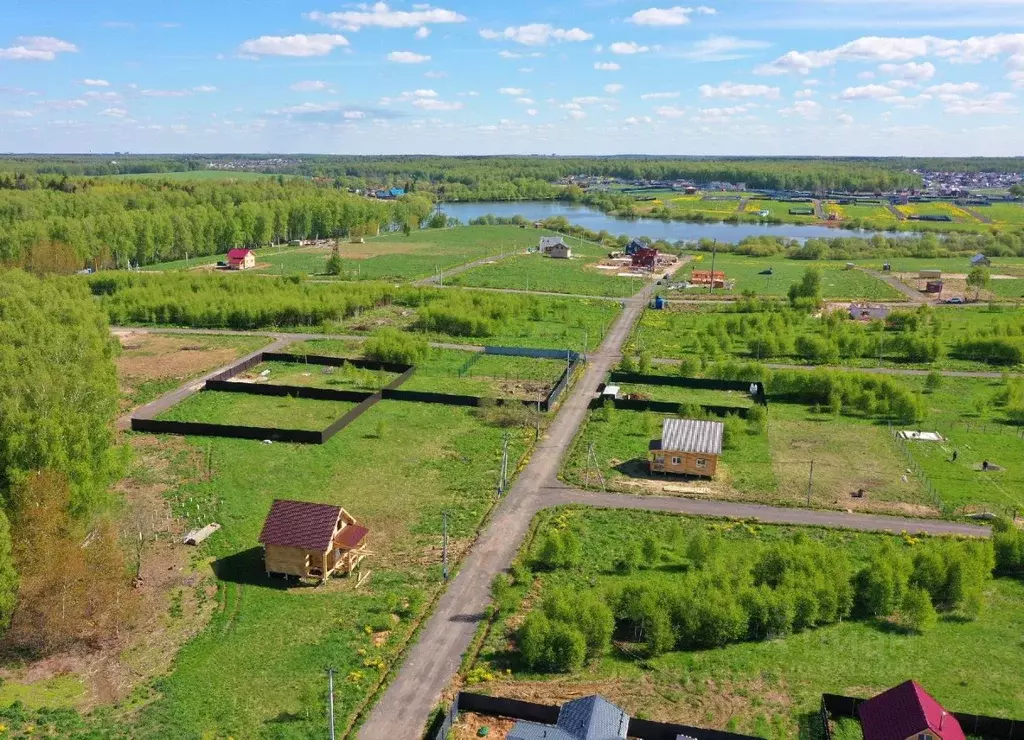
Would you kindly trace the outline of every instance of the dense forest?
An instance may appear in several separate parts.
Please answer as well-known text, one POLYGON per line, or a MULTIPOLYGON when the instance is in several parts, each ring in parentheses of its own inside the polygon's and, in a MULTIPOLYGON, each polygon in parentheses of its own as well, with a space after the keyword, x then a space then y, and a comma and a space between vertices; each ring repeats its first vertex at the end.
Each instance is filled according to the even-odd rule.
POLYGON ((108 488, 124 468, 122 456, 114 447, 113 420, 117 409, 118 389, 113 359, 117 350, 105 317, 83 282, 58 278, 38 279, 19 271, 0 271, 0 632, 8 630, 5 642, 31 656, 74 643, 92 643, 111 638, 130 618, 133 602, 116 525, 108 514, 112 508, 108 488))
POLYGON ((68 156, 0 156, 0 171, 65 175, 69 176, 198 171, 230 163, 233 168, 249 171, 336 179, 345 187, 403 186, 410 190, 433 190, 449 200, 542 197, 545 185, 570 175, 610 176, 631 179, 686 179, 701 183, 716 181, 745 182, 749 187, 770 188, 888 190, 919 185, 921 179, 911 170, 1024 172, 1024 158, 832 158, 798 157, 767 158, 745 157, 726 158, 637 156, 593 157, 520 156, 512 157, 269 155, 163 156, 101 155, 76 155, 68 156))
POLYGON ((264 182, 218 183, 93 180, 70 180, 37 176, 19 178, 0 174, 0 264, 30 267, 35 272, 73 272, 87 265, 96 268, 124 267, 220 253, 237 246, 253 247, 295 239, 376 234, 380 228, 417 228, 433 207, 428 196, 408 195, 397 201, 375 201, 306 181, 269 178, 264 182))

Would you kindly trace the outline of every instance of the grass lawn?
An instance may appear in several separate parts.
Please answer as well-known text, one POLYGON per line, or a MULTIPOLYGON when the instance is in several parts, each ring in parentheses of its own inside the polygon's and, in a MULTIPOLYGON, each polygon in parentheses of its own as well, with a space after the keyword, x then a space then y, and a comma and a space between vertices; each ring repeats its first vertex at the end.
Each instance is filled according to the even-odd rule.
POLYGON ((748 392, 726 391, 690 388, 657 384, 651 385, 624 383, 616 383, 620 388, 620 395, 638 394, 648 400, 684 404, 719 405, 740 408, 749 408, 755 405, 748 392))
POLYGON ((158 416, 159 420, 190 422, 201 422, 218 424, 318 431, 328 426, 357 404, 352 403, 285 397, 260 396, 232 392, 202 391, 191 396, 158 416))
MULTIPOLYGON (((484 424, 472 409, 382 401, 324 445, 263 445, 254 441, 216 439, 191 442, 212 459, 213 477, 181 487, 171 494, 177 511, 195 523, 219 522, 224 528, 200 547, 197 557, 209 560, 218 608, 210 624, 179 652, 172 671, 154 686, 151 703, 140 711, 137 734, 152 737, 315 737, 324 733, 325 666, 334 666, 339 738, 366 703, 441 588, 441 514, 448 511, 450 554, 457 560, 465 550, 493 501, 492 488, 499 468, 504 429, 484 424), (369 529, 369 556, 363 567, 371 572, 369 581, 356 590, 353 579, 335 578, 325 587, 284 586, 283 581, 266 579, 257 540, 265 515, 275 497, 340 504, 369 529)), ((513 433, 510 454, 517 463, 525 453, 533 430, 513 433)))
POLYGON ((756 215, 763 210, 770 211, 770 220, 791 224, 804 224, 816 223, 821 220, 814 214, 806 215, 789 213, 790 209, 800 210, 805 209, 815 210, 813 203, 790 203, 767 200, 750 200, 747 204, 746 213, 756 215))
MULTIPOLYGON (((908 443, 911 453, 938 492, 945 505, 955 513, 983 511, 1005 514, 1014 510, 1024 511, 1024 439, 1021 428, 1007 423, 1001 409, 994 401, 1003 386, 1000 379, 945 378, 939 389, 923 395, 927 418, 921 425, 921 430, 937 431, 947 439, 943 443, 923 442, 908 443), (985 459, 1000 466, 1002 470, 983 471, 980 466, 985 459), (951 461, 953 450, 958 452, 957 461, 951 461)), ((906 382, 914 387, 923 388, 923 378, 907 378, 906 382)))
POLYGON ((246 380, 257 381, 262 384, 296 386, 358 391, 375 391, 386 386, 396 378, 398 374, 377 370, 368 370, 347 365, 335 367, 297 362, 282 362, 274 361, 261 363, 248 371, 231 379, 235 381, 246 380), (269 373, 263 376, 264 371, 269 373))
POLYGON ((562 472, 566 481, 581 485, 587 473, 587 449, 591 442, 610 488, 629 492, 663 495, 680 494, 705 498, 748 501, 785 506, 807 506, 811 460, 815 465, 809 505, 820 508, 850 509, 937 517, 938 511, 928 503, 922 484, 912 476, 902 482, 906 462, 890 440, 887 426, 859 418, 816 414, 802 404, 770 403, 767 434, 751 434, 744 422, 737 422, 731 446, 727 446, 719 460, 718 474, 712 481, 671 476, 651 476, 648 471, 648 441, 660 437, 663 414, 614 410, 609 421, 603 409, 592 411, 572 446, 562 472), (861 488, 867 492, 865 498, 853 498, 851 494, 861 488))
MULTIPOLYGON (((672 651, 654 659, 638 660, 624 636, 617 636, 610 653, 577 673, 565 675, 535 674, 521 669, 510 638, 523 617, 553 588, 605 591, 638 582, 669 588, 687 566, 681 549, 699 529, 722 532, 724 554, 749 562, 750 554, 774 542, 803 536, 845 555, 854 567, 887 540, 902 550, 912 550, 918 538, 795 527, 712 522, 659 513, 572 508, 546 511, 538 515, 538 532, 558 527, 573 528, 583 545, 582 566, 573 571, 524 572, 523 582, 512 587, 474 665, 498 677, 483 686, 487 693, 550 703, 597 692, 638 717, 734 731, 772 739, 816 737, 814 726, 822 692, 867 698, 913 677, 950 710, 1009 717, 1024 716, 1024 697, 1018 677, 1024 673, 1024 651, 1017 649, 1024 626, 1024 582, 999 578, 988 583, 981 615, 974 622, 941 617, 934 629, 923 634, 906 634, 886 622, 857 618, 767 641, 734 643, 721 648, 672 651), (613 564, 634 544, 652 534, 662 545, 659 565, 626 575, 617 574, 613 564)), ((520 561, 528 568, 538 538, 524 548, 520 561)), ((854 740, 854 734, 843 733, 842 740, 854 740)))
POLYGON ((976 211, 980 214, 989 218, 996 223, 1002 223, 1016 225, 1024 225, 1024 203, 995 203, 990 206, 977 207, 976 211))
MULTIPOLYGON (((716 290, 714 294, 739 294, 745 290, 751 290, 761 296, 785 296, 791 284, 799 281, 807 268, 813 267, 822 271, 822 294, 825 299, 860 299, 898 301, 905 300, 905 296, 880 280, 856 270, 846 270, 843 263, 835 261, 809 261, 779 258, 759 258, 728 254, 717 254, 714 259, 714 271, 725 272, 727 280, 735 280, 735 289, 731 291, 716 290), (773 270, 774 275, 766 276, 757 274, 769 268, 773 270)), ((679 278, 686 278, 692 269, 711 270, 712 254, 697 253, 693 261, 678 272, 679 278)), ((707 296, 707 288, 686 290, 685 295, 707 296)))
POLYGON ((898 220, 886 206, 879 204, 865 204, 843 205, 832 202, 826 205, 828 210, 836 212, 842 221, 856 221, 861 222, 863 228, 878 230, 892 230, 897 226, 898 220))
POLYGON ((578 240, 566 239, 574 254, 570 260, 554 259, 546 255, 538 253, 517 256, 476 267, 452 278, 451 284, 470 287, 501 288, 600 296, 630 296, 642 288, 645 283, 644 279, 634 279, 616 276, 616 270, 598 270, 595 265, 608 254, 608 249, 585 243, 581 246, 578 240))
POLYGON ((118 334, 122 350, 116 360, 121 396, 120 409, 125 412, 147 403, 189 381, 270 343, 266 337, 219 335, 197 335, 187 336, 153 333, 118 334))

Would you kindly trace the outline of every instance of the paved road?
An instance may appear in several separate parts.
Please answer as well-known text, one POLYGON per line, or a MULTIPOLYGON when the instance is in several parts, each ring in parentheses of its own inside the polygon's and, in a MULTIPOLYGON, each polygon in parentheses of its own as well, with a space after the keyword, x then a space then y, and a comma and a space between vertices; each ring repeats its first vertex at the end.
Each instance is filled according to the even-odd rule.
MULTIPOLYGON (((799 370, 806 370, 825 369, 876 374, 906 376, 925 376, 934 371, 928 370, 886 367, 856 367, 775 363, 763 363, 767 368, 786 370, 792 369, 799 370)), ((938 370, 939 374, 945 377, 964 377, 998 379, 1003 377, 1005 373, 992 371, 966 371, 938 370)), ((680 360, 671 358, 653 358, 651 364, 662 365, 680 365, 680 360)))
POLYGON ((881 272, 865 267, 858 267, 857 269, 882 281, 907 296, 909 301, 915 303, 924 303, 928 301, 927 295, 903 282, 890 273, 881 272))
POLYGON ((439 274, 413 282, 412 285, 417 286, 436 286, 440 283, 442 286, 447 278, 454 276, 473 268, 520 254, 526 254, 525 250, 514 250, 502 254, 483 258, 461 265, 454 267, 439 274))

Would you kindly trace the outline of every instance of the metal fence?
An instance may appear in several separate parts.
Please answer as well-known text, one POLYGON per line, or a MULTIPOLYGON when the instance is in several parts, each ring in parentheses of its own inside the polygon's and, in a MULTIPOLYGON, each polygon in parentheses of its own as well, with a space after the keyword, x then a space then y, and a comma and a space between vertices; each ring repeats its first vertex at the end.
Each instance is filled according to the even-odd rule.
POLYGON ((621 383, 643 385, 663 385, 677 387, 697 389, 727 391, 738 391, 749 393, 752 386, 756 386, 756 392, 750 395, 757 404, 767 406, 768 402, 763 381, 757 380, 748 380, 740 381, 645 374, 614 371, 609 374, 610 383, 621 383))
POLYGON ((889 422, 889 434, 895 446, 902 454, 910 471, 917 477, 924 487, 928 498, 939 511, 945 513, 946 506, 934 485, 914 456, 906 440, 899 435, 899 431, 889 422))

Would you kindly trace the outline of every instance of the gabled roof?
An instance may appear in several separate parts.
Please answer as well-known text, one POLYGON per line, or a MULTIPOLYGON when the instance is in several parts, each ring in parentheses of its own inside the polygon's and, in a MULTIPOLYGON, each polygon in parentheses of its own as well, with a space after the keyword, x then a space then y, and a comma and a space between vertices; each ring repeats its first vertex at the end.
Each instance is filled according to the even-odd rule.
POLYGON ((261 544, 298 548, 326 552, 332 545, 332 539, 342 507, 325 504, 284 500, 275 500, 265 521, 259 540, 261 544))
POLYGON ((543 236, 540 241, 541 246, 565 245, 563 237, 559 236, 543 236))
POLYGON ((558 720, 558 727, 572 734, 581 740, 616 740, 627 737, 629 717, 625 712, 599 695, 595 695, 568 702, 561 707, 558 720))
POLYGON ((703 454, 721 454, 724 430, 724 424, 720 422, 672 418, 663 420, 662 436, 660 449, 671 451, 685 452, 703 454))
POLYGON ((344 549, 353 549, 358 547, 369 531, 366 527, 356 524, 349 524, 342 529, 334 540, 335 546, 344 549))
POLYGON ((876 696, 860 705, 857 710, 861 721, 864 740, 903 740, 928 730, 943 740, 965 740, 965 736, 956 718, 948 712, 915 681, 907 681, 876 696))
POLYGON ((249 249, 238 248, 234 248, 229 250, 227 254, 228 259, 244 259, 248 255, 252 253, 249 249))
POLYGON ((971 263, 976 263, 984 261, 988 261, 986 257, 983 253, 978 253, 970 259, 971 263))

